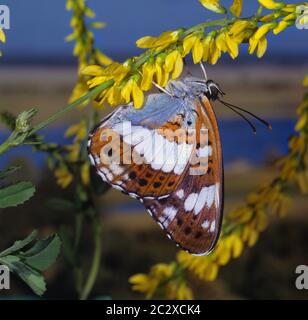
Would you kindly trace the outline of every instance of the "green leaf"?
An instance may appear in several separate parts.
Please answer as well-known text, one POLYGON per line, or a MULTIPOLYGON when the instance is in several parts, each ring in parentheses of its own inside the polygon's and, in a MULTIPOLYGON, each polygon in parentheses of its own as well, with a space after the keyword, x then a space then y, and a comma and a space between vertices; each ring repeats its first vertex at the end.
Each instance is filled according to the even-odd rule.
POLYGON ((33 230, 31 234, 24 239, 22 240, 15 241, 13 245, 0 253, 0 257, 7 256, 19 251, 29 244, 30 243, 37 237, 38 233, 38 231, 37 230, 33 230))
POLYGON ((27 251, 23 253, 23 261, 29 266, 39 271, 44 271, 54 263, 60 251, 61 243, 59 236, 55 234, 51 236, 46 239, 37 241, 33 247, 27 251))
POLYGON ((3 179, 8 176, 14 173, 20 169, 22 167, 18 166, 11 166, 6 169, 2 171, 0 171, 0 180, 3 179))
POLYGON ((0 189, 0 208, 4 208, 16 206, 23 203, 32 197, 35 191, 35 188, 31 182, 27 182, 23 181, 7 187, 0 189))
POLYGON ((29 286, 36 294, 41 296, 46 290, 46 284, 44 279, 42 275, 38 272, 29 266, 28 266, 23 262, 21 261, 20 257, 16 256, 9 255, 0 259, 1 263, 7 265, 11 272, 15 273, 16 274, 25 282, 29 285, 29 286))

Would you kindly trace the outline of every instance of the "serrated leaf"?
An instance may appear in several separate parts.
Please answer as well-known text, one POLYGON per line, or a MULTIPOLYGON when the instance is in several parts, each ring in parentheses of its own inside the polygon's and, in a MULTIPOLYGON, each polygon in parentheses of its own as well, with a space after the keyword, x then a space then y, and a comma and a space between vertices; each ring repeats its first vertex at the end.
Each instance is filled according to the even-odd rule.
POLYGON ((6 169, 2 171, 0 171, 0 180, 3 179, 19 170, 22 167, 18 166, 11 166, 6 169))
POLYGON ((46 239, 37 241, 33 247, 27 251, 23 253, 23 261, 29 266, 39 271, 44 271, 54 263, 59 253, 60 249, 61 243, 60 239, 58 235, 52 235, 46 239))
POLYGON ((35 191, 35 189, 34 185, 30 182, 23 181, 9 186, 4 188, 0 189, 0 208, 4 208, 16 206, 23 203, 28 200, 32 197, 35 191))
POLYGON ((37 237, 38 233, 38 231, 37 230, 33 230, 31 234, 24 239, 15 241, 13 245, 0 253, 0 257, 1 257, 13 254, 14 253, 21 250, 22 249, 30 243, 37 237))

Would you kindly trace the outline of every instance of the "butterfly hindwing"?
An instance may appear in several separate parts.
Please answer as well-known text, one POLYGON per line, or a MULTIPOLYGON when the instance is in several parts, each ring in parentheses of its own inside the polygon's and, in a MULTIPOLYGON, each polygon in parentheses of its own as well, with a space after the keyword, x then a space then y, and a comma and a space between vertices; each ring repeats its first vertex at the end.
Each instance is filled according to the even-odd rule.
MULTIPOLYGON (((144 203, 146 207, 152 216, 167 233, 171 239, 175 241, 180 247, 191 253, 200 255, 207 254, 214 247, 219 235, 222 217, 223 189, 222 164, 220 140, 217 124, 213 109, 205 96, 200 102, 203 108, 196 108, 200 114, 197 121, 196 127, 204 125, 208 130, 208 142, 211 152, 208 158, 206 173, 199 175, 190 175, 191 166, 186 169, 183 179, 179 185, 167 199, 147 200, 144 203)), ((199 146, 197 140, 197 145, 202 149, 202 144, 199 146)), ((196 106, 200 103, 195 100, 196 106)))

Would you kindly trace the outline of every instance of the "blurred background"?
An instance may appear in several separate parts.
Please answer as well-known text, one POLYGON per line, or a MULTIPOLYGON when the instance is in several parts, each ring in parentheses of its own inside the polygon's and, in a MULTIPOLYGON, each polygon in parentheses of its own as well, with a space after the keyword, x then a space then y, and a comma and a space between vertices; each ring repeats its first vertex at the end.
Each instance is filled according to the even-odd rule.
MULTIPOLYGON (((255 137, 248 126, 231 111, 219 104, 213 104, 217 114, 221 133, 225 166, 225 207, 226 213, 240 204, 247 193, 276 175, 271 166, 274 160, 287 152, 287 139, 292 134, 296 116, 295 109, 301 100, 303 93, 301 83, 308 69, 308 31, 289 28, 278 37, 270 35, 268 51, 262 60, 247 54, 247 47, 243 46, 239 58, 235 61, 224 55, 215 66, 207 66, 208 75, 219 84, 227 94, 226 100, 243 107, 271 122, 273 130, 269 131, 260 126, 255 137)), ((0 109, 17 113, 27 108, 35 107, 39 109, 38 121, 44 118, 65 106, 76 81, 77 61, 71 54, 73 45, 63 40, 70 32, 70 13, 65 11, 65 0, 48 0, 7 1, 1 0, 1 4, 9 5, 11 13, 11 29, 6 32, 8 42, 0 47, 4 55, 0 60, 0 109)), ((262 299, 308 298, 307 290, 297 290, 294 284, 296 265, 308 264, 308 206, 307 199, 293 191, 294 195, 293 205, 287 217, 281 220, 275 220, 263 234, 255 247, 246 250, 242 257, 223 268, 216 282, 205 284, 191 278, 197 298, 206 299, 262 299)), ((127 280, 130 275, 139 272, 147 272, 153 263, 172 261, 176 252, 176 246, 169 241, 138 202, 123 195, 117 191, 111 190, 101 199, 96 199, 101 209, 103 228, 103 251, 102 268, 92 296, 107 296, 126 299, 143 297, 131 291, 127 280)), ((145 35, 156 35, 165 30, 181 27, 187 27, 216 17, 199 5, 198 1, 185 0, 151 1, 133 0, 93 1, 87 3, 97 14, 97 20, 107 22, 107 28, 97 31, 95 39, 98 47, 113 59, 121 61, 142 51, 134 46, 137 39, 145 35)), ((11 164, 21 163, 27 169, 16 175, 16 179, 29 179, 37 184, 36 196, 21 207, 0 211, 0 250, 6 248, 15 240, 27 235, 34 228, 39 228, 43 236, 57 230, 60 224, 71 224, 75 212, 58 213, 44 205, 50 194, 71 197, 70 189, 63 191, 57 187, 53 175, 47 168, 43 154, 33 153, 30 147, 13 150, 0 159, 1 167, 11 164)), ((46 298, 74 298, 71 273, 60 258, 55 266, 47 273, 48 289, 46 298)), ((61 143, 68 141, 63 134, 68 125, 77 121, 80 116, 80 112, 71 112, 56 124, 43 131, 47 141, 61 143)), ((18 279, 14 278, 11 292, 0 292, 0 296, 5 294, 17 296, 32 295, 31 291, 18 279)), ((247 1, 244 15, 251 15, 257 7, 257 1, 247 1)), ((90 238, 83 243, 86 263, 91 257, 90 238)), ((201 70, 188 64, 191 73, 199 75, 201 70)), ((1 126, 0 141, 5 139, 7 132, 1 126)), ((107 108, 102 111, 102 116, 112 110, 107 108)))

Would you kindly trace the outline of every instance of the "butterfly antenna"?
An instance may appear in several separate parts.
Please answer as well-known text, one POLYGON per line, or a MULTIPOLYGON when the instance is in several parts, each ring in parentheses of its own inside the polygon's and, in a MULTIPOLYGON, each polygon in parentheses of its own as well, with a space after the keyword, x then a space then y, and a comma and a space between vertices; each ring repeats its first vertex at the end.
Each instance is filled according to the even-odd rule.
POLYGON ((200 66, 202 70, 202 71, 206 82, 208 80, 207 73, 204 65, 202 61, 200 61, 200 66))
POLYGON ((263 119, 257 116, 251 112, 240 107, 234 105, 228 102, 224 101, 223 101, 219 99, 219 101, 223 103, 224 105, 228 105, 230 107, 235 108, 242 111, 243 112, 247 113, 248 114, 254 118, 259 121, 263 124, 269 129, 271 130, 272 128, 271 124, 266 121, 263 119))
POLYGON ((257 131, 256 128, 248 118, 241 113, 239 112, 231 106, 226 103, 223 101, 219 99, 218 99, 222 104, 229 108, 234 112, 244 119, 249 125, 253 131, 253 132, 255 135, 257 131))

